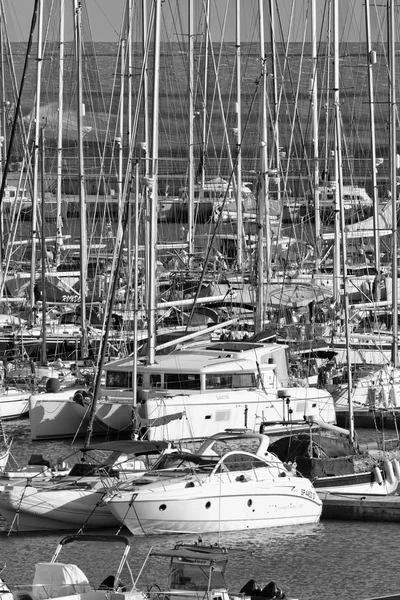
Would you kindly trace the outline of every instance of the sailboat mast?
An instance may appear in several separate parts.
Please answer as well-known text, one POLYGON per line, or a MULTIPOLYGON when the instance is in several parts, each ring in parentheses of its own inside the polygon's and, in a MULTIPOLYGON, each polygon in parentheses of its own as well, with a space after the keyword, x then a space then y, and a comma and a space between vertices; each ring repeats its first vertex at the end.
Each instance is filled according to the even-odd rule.
MULTIPOLYGON (((132 50, 132 25, 133 9, 132 0, 127 0, 126 32, 127 34, 127 85, 128 89, 127 94, 127 128, 126 132, 128 144, 129 152, 131 151, 132 135, 132 79, 133 73, 132 50)), ((128 252, 128 272, 132 274, 132 205, 129 201, 128 210, 128 234, 127 238, 128 252)))
POLYGON ((392 310, 393 319, 392 330, 393 335, 392 348, 392 362, 394 367, 399 367, 398 346, 398 252, 397 229, 397 188, 396 184, 397 166, 397 143, 396 130, 397 124, 396 89, 396 66, 395 62, 396 54, 395 5, 395 0, 388 0, 388 26, 389 48, 390 106, 390 152, 391 190, 392 212, 393 217, 392 222, 392 310))
MULTIPOLYGON (((39 156, 40 134, 41 129, 40 116, 41 84, 43 57, 42 53, 43 33, 43 1, 39 0, 38 13, 37 60, 36 85, 35 127, 35 132, 33 158, 33 186, 32 209, 32 220, 31 241, 32 245, 31 252, 31 271, 30 294, 30 300, 31 308, 33 309, 35 302, 36 259, 36 245, 38 237, 37 226, 38 187, 39 171, 39 156)), ((44 202, 44 196, 41 201, 44 202)))
MULTIPOLYGON (((350 441, 355 442, 354 420, 354 416, 352 394, 352 382, 349 321, 349 299, 347 287, 347 257, 345 231, 345 226, 344 205, 342 199, 343 182, 342 159, 340 99, 339 86, 339 71, 338 67, 339 61, 339 0, 333 0, 334 53, 335 73, 334 91, 335 99, 334 105, 335 115, 335 171, 336 193, 336 200, 339 204, 339 234, 336 245, 339 247, 339 256, 341 252, 341 265, 343 286, 344 320, 346 345, 346 362, 348 378, 347 385, 349 412, 349 421, 350 441)), ((339 281, 337 278, 337 283, 339 287, 339 281)))
POLYGON ((64 40, 65 1, 66 0, 60 0, 59 44, 59 79, 58 102, 58 123, 57 146, 57 172, 56 195, 57 208, 56 213, 56 264, 60 265, 60 254, 62 242, 62 218, 61 214, 62 194, 62 171, 63 149, 62 141, 63 129, 63 104, 64 82, 64 49, 65 45, 64 40))
POLYGON ((189 0, 188 5, 188 50, 189 72, 189 87, 188 91, 189 101, 189 167, 188 190, 188 252, 190 257, 193 256, 194 246, 194 42, 193 19, 193 0, 189 0))
POLYGON ((376 54, 372 51, 371 40, 370 1, 365 0, 365 14, 366 26, 367 48, 368 79, 369 99, 370 132, 371 136, 370 142, 371 152, 372 189, 373 209, 373 226, 375 257, 375 268, 378 275, 381 267, 380 262, 380 241, 378 227, 378 199, 377 176, 376 153, 375 118, 375 113, 374 90, 372 69, 376 61, 376 54))
POLYGON ((208 83, 208 74, 209 52, 209 45, 210 41, 209 32, 210 6, 210 0, 207 0, 205 6, 205 38, 204 61, 204 82, 203 87, 204 87, 203 110, 202 137, 202 146, 201 169, 201 174, 200 189, 204 191, 205 179, 205 170, 207 155, 207 105, 208 83))
POLYGON ((311 93, 312 120, 313 140, 313 181, 314 201, 315 223, 316 260, 316 271, 320 272, 321 244, 321 231, 320 208, 319 173, 319 147, 318 104, 318 83, 317 76, 318 58, 317 53, 316 24, 316 0, 311 0, 311 27, 312 49, 312 70, 311 93))
POLYGON ((45 155, 44 132, 45 125, 42 125, 40 132, 41 179, 41 192, 42 196, 41 209, 41 266, 42 292, 42 333, 41 356, 41 365, 47 365, 47 341, 46 318, 46 288, 45 283, 46 261, 45 221, 45 204, 44 200, 45 194, 45 155))
POLYGON ((151 173, 150 216, 149 245, 150 257, 150 261, 148 277, 149 285, 148 337, 149 357, 149 363, 153 364, 155 360, 156 336, 156 286, 157 282, 156 271, 157 215, 158 183, 158 169, 159 103, 159 82, 160 60, 160 32, 161 10, 161 0, 155 0, 154 39, 154 62, 153 85, 152 128, 151 163, 151 173))
MULTIPOLYGON (((141 145, 144 165, 144 180, 148 182, 150 174, 149 145, 150 136, 149 125, 149 93, 148 70, 149 45, 150 43, 148 27, 147 10, 147 0, 142 0, 142 34, 143 72, 143 112, 144 140, 141 145)), ((150 212, 148 188, 147 183, 144 187, 145 203, 145 213, 146 215, 144 227, 145 247, 149 249, 150 241, 150 212)), ((149 279, 146 277, 145 292, 145 305, 149 308, 149 279)), ((145 272, 149 274, 150 268, 150 252, 146 252, 144 257, 145 261, 145 272)), ((147 317, 148 321, 150 316, 148 313, 147 317)))
POLYGON ((281 197, 280 176, 281 172, 280 159, 280 142, 278 117, 279 113, 278 88, 277 63, 276 37, 275 30, 275 11, 274 6, 275 2, 273 0, 269 0, 270 22, 271 48, 273 95, 273 133, 274 137, 273 144, 273 150, 272 154, 275 159, 275 165, 276 175, 275 179, 277 183, 276 196, 279 207, 281 203, 281 197))
POLYGON ((265 296, 264 295, 264 270, 267 283, 270 281, 269 268, 269 254, 270 250, 267 177, 268 162, 267 151, 267 124, 266 91, 267 67, 266 60, 264 30, 264 23, 263 0, 259 0, 259 26, 260 48, 261 86, 262 93, 261 98, 261 115, 262 119, 261 128, 260 151, 260 188, 258 196, 258 249, 257 272, 257 296, 255 322, 255 333, 259 332, 263 329, 265 296))
POLYGON ((342 201, 340 185, 341 167, 340 159, 338 150, 341 149, 341 141, 339 136, 341 135, 340 110, 340 95, 339 90, 340 80, 339 73, 340 69, 339 60, 339 25, 338 8, 336 0, 333 0, 333 27, 334 65, 333 97, 335 129, 335 149, 334 154, 335 176, 335 218, 334 225, 336 242, 334 246, 333 283, 333 297, 336 302, 340 302, 340 284, 343 273, 341 273, 341 259, 340 228, 341 224, 340 215, 340 209, 342 201))
POLYGON ((80 287, 81 297, 80 301, 81 311, 81 326, 82 330, 81 349, 81 358, 86 357, 88 349, 88 336, 86 320, 86 291, 87 269, 87 232, 86 217, 85 194, 84 166, 83 145, 82 118, 83 107, 82 90, 82 38, 81 34, 82 24, 81 18, 82 6, 78 0, 74 0, 75 30, 76 55, 77 65, 77 126, 78 148, 79 195, 80 221, 80 287))
POLYGON ((121 70, 120 79, 120 98, 119 131, 119 137, 115 140, 118 151, 118 210, 119 220, 121 223, 122 217, 123 193, 123 159, 124 125, 124 106, 125 84, 125 62, 126 40, 122 38, 120 45, 120 66, 121 70))
POLYGON ((241 0, 236 0, 236 133, 236 177, 237 181, 236 190, 237 229, 237 267, 239 271, 243 268, 243 223, 242 200, 242 154, 241 150, 242 138, 241 107, 241 23, 240 4, 241 0))

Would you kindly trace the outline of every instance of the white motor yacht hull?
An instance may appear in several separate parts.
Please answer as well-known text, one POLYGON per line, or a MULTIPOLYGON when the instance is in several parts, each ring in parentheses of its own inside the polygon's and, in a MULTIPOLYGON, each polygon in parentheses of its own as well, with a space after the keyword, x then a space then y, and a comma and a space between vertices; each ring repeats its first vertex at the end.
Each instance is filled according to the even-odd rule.
POLYGON ((226 476, 223 483, 216 479, 210 483, 205 483, 186 488, 184 483, 170 490, 156 489, 145 493, 116 495, 109 501, 111 513, 135 535, 142 535, 172 533, 201 533, 221 531, 234 531, 313 523, 318 523, 323 505, 309 481, 294 477, 282 478, 266 481, 247 480, 238 474, 230 484, 226 476))

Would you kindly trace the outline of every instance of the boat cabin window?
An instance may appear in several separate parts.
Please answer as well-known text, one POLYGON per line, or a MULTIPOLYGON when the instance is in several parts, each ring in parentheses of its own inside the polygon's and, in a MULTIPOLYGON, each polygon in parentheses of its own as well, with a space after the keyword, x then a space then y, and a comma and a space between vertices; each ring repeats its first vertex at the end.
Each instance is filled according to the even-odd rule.
POLYGON ((153 388, 160 388, 162 384, 161 377, 161 375, 159 374, 151 374, 150 377, 150 387, 153 388))
POLYGON ((169 373, 165 373, 164 376, 164 389, 189 389, 200 390, 200 374, 169 373))
POLYGON ((218 589, 225 588, 226 584, 223 577, 221 565, 217 564, 214 564, 211 571, 209 565, 205 564, 185 564, 183 562, 173 566, 171 570, 171 589, 188 589, 202 591, 206 592, 210 589, 218 589), (209 580, 211 575, 211 584, 209 580))
POLYGON ((129 372, 122 372, 106 371, 106 387, 113 388, 132 388, 132 374, 129 372))
POLYGON ((256 377, 254 373, 247 373, 231 374, 222 373, 218 374, 206 374, 206 389, 235 388, 247 388, 256 387, 256 377))
POLYGON ((218 471, 222 468, 222 471, 252 471, 256 469, 265 468, 268 466, 265 462, 253 456, 250 456, 245 454, 235 453, 226 457, 218 471))

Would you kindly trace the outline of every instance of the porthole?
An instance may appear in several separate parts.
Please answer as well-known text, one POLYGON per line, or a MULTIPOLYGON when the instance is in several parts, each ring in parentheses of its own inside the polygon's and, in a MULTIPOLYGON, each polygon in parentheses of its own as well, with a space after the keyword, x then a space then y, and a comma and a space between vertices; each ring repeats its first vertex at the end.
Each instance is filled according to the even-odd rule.
POLYGON ((209 500, 205 505, 206 509, 209 509, 211 507, 211 503, 209 500))
POLYGON ((253 502, 252 501, 250 498, 247 502, 248 507, 251 507, 253 502))
POLYGON ((159 507, 159 511, 165 511, 167 507, 165 504, 161 504, 159 507))

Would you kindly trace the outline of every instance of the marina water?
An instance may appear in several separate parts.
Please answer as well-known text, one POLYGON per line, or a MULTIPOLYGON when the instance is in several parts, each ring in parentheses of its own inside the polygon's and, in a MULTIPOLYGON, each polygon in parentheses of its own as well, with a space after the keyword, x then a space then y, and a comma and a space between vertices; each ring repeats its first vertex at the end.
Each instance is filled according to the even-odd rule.
MULTIPOLYGON (((273 579, 290 596, 304 600, 336 600, 340 598, 355 600, 400 591, 400 570, 398 564, 399 553, 400 523, 322 520, 319 524, 205 535, 203 543, 219 543, 229 549, 227 580, 231 592, 238 592, 251 577, 263 587, 273 579)), ((39 561, 50 562, 58 542, 67 533, 9 534, 5 523, 0 536, 0 567, 6 563, 2 576, 10 586, 33 582, 34 564, 39 561)), ((85 553, 86 546, 72 544, 60 555, 60 560, 77 563, 93 583, 100 583, 106 575, 114 573, 121 551, 100 542, 85 553)), ((41 454, 53 460, 71 453, 71 441, 54 441, 30 442, 28 419, 6 423, 6 431, 14 437, 13 456, 19 465, 25 465, 32 454, 41 454)), ((198 540, 196 535, 179 535, 134 537, 123 527, 120 532, 130 538, 132 547, 129 561, 133 574, 137 576, 150 549, 165 550, 173 547, 176 542, 192 542, 198 540)), ((138 585, 151 585, 156 583, 162 588, 166 573, 166 563, 151 559, 140 577, 138 585)), ((371 430, 358 431, 360 441, 374 441, 375 433, 371 430)), ((118 530, 105 530, 97 533, 115 534, 118 530)), ((73 446, 82 447, 82 441, 75 441, 73 446)), ((394 432, 387 431, 387 437, 394 437, 394 432)))

